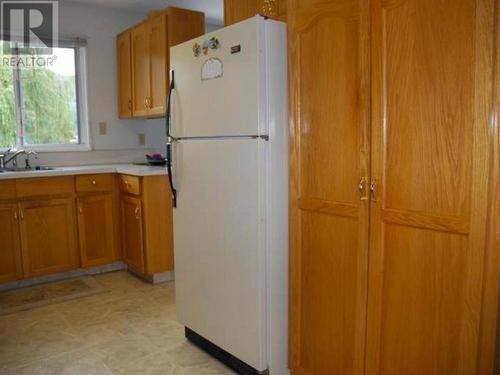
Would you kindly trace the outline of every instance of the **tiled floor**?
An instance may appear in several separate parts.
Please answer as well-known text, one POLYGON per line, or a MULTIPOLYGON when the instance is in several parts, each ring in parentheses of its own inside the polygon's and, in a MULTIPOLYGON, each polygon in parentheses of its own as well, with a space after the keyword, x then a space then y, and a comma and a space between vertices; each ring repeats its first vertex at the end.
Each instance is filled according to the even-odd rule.
POLYGON ((101 294, 0 317, 0 374, 11 375, 174 375, 228 375, 234 373, 185 340, 183 327, 176 320, 173 283, 154 285, 146 284, 125 272, 116 272, 95 277, 108 291, 101 294))

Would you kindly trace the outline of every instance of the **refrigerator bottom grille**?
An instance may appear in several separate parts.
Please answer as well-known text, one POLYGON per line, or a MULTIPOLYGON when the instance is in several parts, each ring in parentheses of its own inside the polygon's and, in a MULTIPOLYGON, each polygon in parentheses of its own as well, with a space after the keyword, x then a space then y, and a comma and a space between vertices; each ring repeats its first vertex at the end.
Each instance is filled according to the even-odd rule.
POLYGON ((269 370, 259 371, 232 355, 187 327, 185 327, 185 337, 192 343, 236 372, 241 375, 269 375, 269 370))

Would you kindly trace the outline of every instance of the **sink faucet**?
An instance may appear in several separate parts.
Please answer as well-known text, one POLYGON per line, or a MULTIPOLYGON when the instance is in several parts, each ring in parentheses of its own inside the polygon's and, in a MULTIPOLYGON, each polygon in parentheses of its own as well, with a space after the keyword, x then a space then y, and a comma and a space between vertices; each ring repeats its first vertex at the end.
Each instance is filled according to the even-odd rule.
POLYGON ((17 167, 17 157, 22 154, 28 155, 27 151, 22 149, 18 150, 12 149, 8 149, 5 154, 1 155, 0 160, 0 168, 4 168, 6 167, 8 163, 12 161, 14 167, 17 167), (11 154, 12 151, 12 156, 11 154))
POLYGON ((36 159, 38 158, 38 154, 34 151, 30 150, 25 153, 26 155, 25 164, 25 168, 27 169, 31 169, 30 161, 30 157, 32 154, 35 158, 36 159))

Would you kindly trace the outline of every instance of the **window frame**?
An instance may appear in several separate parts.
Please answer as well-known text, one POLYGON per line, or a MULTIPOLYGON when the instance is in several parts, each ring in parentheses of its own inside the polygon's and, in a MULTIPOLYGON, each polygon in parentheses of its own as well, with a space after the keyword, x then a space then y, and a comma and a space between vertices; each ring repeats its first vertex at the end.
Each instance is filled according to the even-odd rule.
MULTIPOLYGON (((16 116, 16 145, 13 147, 32 150, 36 152, 57 152, 80 151, 91 151, 90 134, 90 126, 88 112, 87 79, 86 43, 81 43, 80 39, 74 41, 68 40, 59 40, 58 48, 73 48, 75 51, 75 80, 77 111, 78 133, 79 143, 71 144, 48 144, 28 145, 24 144, 24 134, 23 118, 24 116, 21 105, 22 100, 21 95, 21 82, 19 78, 19 69, 13 67, 13 74, 15 94, 16 116)), ((0 147, 0 152, 6 151, 9 147, 0 147)))

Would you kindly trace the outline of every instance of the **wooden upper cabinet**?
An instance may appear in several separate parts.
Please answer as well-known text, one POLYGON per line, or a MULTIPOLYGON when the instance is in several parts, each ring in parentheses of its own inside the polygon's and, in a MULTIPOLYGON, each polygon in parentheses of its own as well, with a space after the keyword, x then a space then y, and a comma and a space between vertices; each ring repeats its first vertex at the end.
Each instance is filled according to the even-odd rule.
POLYGON ((115 227, 114 223, 115 219, 112 193, 79 197, 77 200, 78 220, 80 251, 81 263, 83 267, 93 266, 111 263, 116 259, 115 227))
POLYGON ((148 23, 149 28, 150 48, 150 52, 151 80, 150 84, 151 88, 148 103, 149 116, 161 115, 165 113, 166 103, 166 94, 168 82, 167 71, 167 50, 168 46, 167 23, 167 15, 162 13, 158 16, 152 17, 148 23))
POLYGON ((290 159, 290 281, 291 288, 290 321, 290 356, 291 368, 294 375, 363 374, 366 310, 368 253, 369 171, 369 61, 367 2, 355 0, 317 2, 294 1, 293 11, 288 14, 289 38, 289 72, 294 79, 290 81, 291 152, 290 159))
MULTIPOLYGON (((169 83, 169 47, 178 44, 204 34, 205 30, 204 13, 178 8, 171 7, 164 10, 151 12, 148 19, 130 29, 130 55, 129 62, 131 74, 129 81, 130 89, 132 93, 131 117, 160 117, 165 115, 166 107, 166 96, 169 83)), ((117 39, 118 46, 119 82, 120 99, 120 118, 128 117, 126 95, 122 95, 122 86, 124 91, 129 87, 125 81, 126 59, 126 47, 125 36, 128 32, 123 32, 117 39)))
POLYGON ((133 99, 132 112, 134 117, 144 117, 149 114, 148 101, 151 90, 151 52, 149 26, 148 22, 144 22, 133 28, 131 32, 131 54, 132 76, 132 101, 133 99))
POLYGON ((189 40, 205 34, 205 18, 204 13, 174 7, 170 7, 168 10, 168 42, 169 48, 189 40))
POLYGON ((131 59, 131 33, 128 31, 121 34, 117 37, 117 59, 118 81, 118 110, 119 118, 128 118, 132 117, 132 82, 131 59))
POLYGON ((63 198, 59 199, 42 199, 34 201, 20 202, 20 223, 24 272, 24 277, 32 277, 67 271, 77 268, 78 264, 76 236, 75 207, 74 198, 63 198))
POLYGON ((259 13, 259 6, 260 0, 224 0, 224 24, 227 26, 241 21, 254 16, 259 13))
POLYGON ((370 288, 368 312, 368 332, 367 375, 409 374, 476 374, 484 276, 488 183, 492 99, 494 20, 492 1, 476 0, 400 0, 396 1, 374 0, 372 4, 372 161, 375 195, 371 211, 370 288))
POLYGON ((286 0, 224 0, 224 24, 227 26, 252 17, 258 14, 264 15, 277 20, 286 21, 286 0))
POLYGON ((19 217, 17 204, 0 204, 0 221, 1 225, 0 244, 0 283, 3 283, 16 280, 21 279, 23 274, 21 259, 20 232, 19 234, 19 217))

